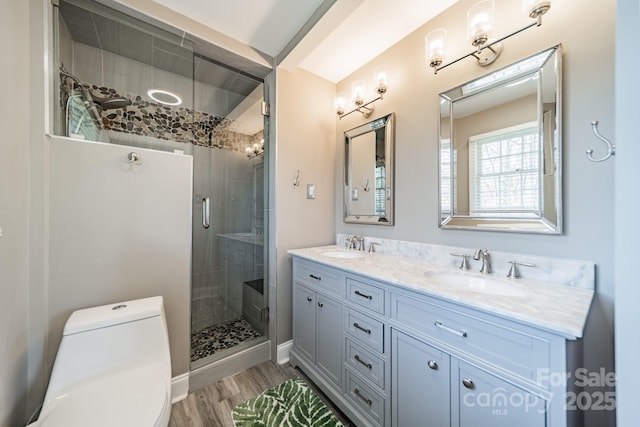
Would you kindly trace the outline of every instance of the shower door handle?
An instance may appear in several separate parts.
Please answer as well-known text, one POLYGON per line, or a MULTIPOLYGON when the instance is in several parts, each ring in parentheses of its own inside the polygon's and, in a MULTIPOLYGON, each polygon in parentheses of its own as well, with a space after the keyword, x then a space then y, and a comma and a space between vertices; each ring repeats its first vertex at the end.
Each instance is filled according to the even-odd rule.
POLYGON ((203 228, 208 229, 210 226, 210 201, 209 197, 207 197, 202 199, 202 222, 203 228))

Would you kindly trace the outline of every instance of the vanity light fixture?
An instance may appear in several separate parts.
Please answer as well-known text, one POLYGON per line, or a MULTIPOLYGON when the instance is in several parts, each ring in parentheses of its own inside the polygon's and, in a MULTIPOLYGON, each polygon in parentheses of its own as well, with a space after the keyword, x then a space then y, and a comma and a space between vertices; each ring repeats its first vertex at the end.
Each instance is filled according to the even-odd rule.
POLYGON ((354 112, 358 111, 366 118, 370 117, 375 108, 373 102, 383 99, 383 95, 387 92, 389 81, 389 66, 382 65, 375 68, 374 74, 375 92, 378 96, 366 102, 367 92, 367 83, 363 80, 357 80, 351 83, 351 100, 356 107, 345 113, 345 109, 347 102, 347 96, 343 93, 336 94, 334 106, 335 105, 336 112, 340 119, 354 112))
POLYGON ((159 103, 164 105, 175 106, 182 104, 182 99, 177 95, 171 92, 165 90, 157 89, 148 89, 147 94, 150 98, 159 103))
POLYGON ((491 34, 493 29, 494 11, 494 0, 482 0, 471 7, 467 13, 467 40, 477 49, 443 65, 445 57, 445 48, 447 33, 446 29, 437 29, 430 32, 425 38, 425 55, 427 64, 434 70, 434 74, 443 69, 468 57, 472 56, 476 59, 479 66, 487 66, 494 62, 500 54, 502 49, 502 41, 532 27, 542 25, 542 16, 551 8, 551 0, 522 0, 522 9, 535 21, 524 27, 496 40, 491 41, 491 34))
POLYGON ((264 156, 264 139, 261 139, 261 140, 260 144, 256 143, 255 143, 251 146, 246 147, 245 150, 246 154, 249 159, 252 159, 256 157, 260 157, 263 158, 264 156))

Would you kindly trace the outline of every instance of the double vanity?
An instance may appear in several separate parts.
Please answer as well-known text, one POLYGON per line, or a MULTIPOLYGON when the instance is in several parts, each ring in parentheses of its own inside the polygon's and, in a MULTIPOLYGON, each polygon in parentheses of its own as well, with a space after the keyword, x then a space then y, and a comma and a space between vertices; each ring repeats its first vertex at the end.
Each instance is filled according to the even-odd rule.
POLYGON ((560 381, 581 365, 581 337, 593 294, 592 287, 503 277, 507 274, 481 274, 476 270, 461 270, 452 265, 416 257, 364 252, 337 245, 288 251, 293 257, 293 345, 290 358, 292 365, 300 367, 356 425, 370 426, 543 426, 552 427, 581 425, 581 414, 566 407, 568 396, 578 393, 571 379, 560 381))

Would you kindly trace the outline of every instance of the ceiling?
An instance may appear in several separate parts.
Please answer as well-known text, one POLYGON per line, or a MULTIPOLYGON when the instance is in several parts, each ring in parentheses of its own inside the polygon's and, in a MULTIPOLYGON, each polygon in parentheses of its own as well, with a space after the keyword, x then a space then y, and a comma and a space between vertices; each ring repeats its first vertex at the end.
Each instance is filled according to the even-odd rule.
POLYGON ((388 0, 272 0, 236 0, 232 1, 192 0, 154 0, 155 2, 208 26, 269 55, 275 57, 282 52, 320 6, 333 3, 329 9, 308 32, 304 38, 288 55, 281 65, 291 69, 300 67, 332 82, 338 82, 387 49, 457 1, 453 0, 428 1, 424 0, 393 0, 393 7, 388 0))

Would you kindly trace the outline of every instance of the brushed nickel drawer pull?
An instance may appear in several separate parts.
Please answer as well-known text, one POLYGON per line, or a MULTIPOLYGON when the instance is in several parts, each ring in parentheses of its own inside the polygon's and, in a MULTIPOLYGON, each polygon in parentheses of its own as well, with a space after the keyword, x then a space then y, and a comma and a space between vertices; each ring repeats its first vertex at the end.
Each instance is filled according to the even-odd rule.
POLYGON ((320 276, 312 275, 314 274, 309 274, 310 277, 316 280, 321 281, 321 277, 320 276))
POLYGON ((433 370, 437 370, 438 369, 438 365, 436 361, 432 360, 429 360, 427 363, 428 367, 433 370))
POLYGON ((462 384, 463 384, 465 388, 470 389, 474 389, 475 387, 475 386, 472 380, 468 378, 466 378, 462 380, 462 384))
POLYGON ((364 362, 360 357, 360 356, 356 354, 354 357, 355 360, 364 366, 371 370, 372 368, 372 364, 364 362))
POLYGON ((310 302, 312 301, 312 297, 307 296, 306 299, 309 303, 310 302))
POLYGON ((358 290, 357 289, 354 293, 357 295, 367 299, 372 300, 372 296, 371 295, 367 295, 362 293, 358 290))
POLYGON ((465 331, 459 331, 448 327, 444 325, 441 322, 437 321, 434 324, 435 326, 448 332, 452 333, 461 337, 467 337, 467 332, 465 331))
POLYGON ((360 392, 358 388, 354 389, 354 394, 370 406, 372 405, 372 400, 363 396, 360 392))
POLYGON ((363 327, 361 326, 356 322, 352 324, 354 325, 353 326, 358 329, 368 334, 371 334, 371 330, 363 327))

